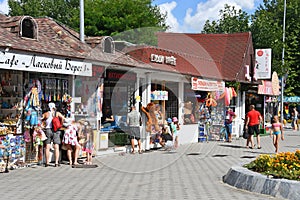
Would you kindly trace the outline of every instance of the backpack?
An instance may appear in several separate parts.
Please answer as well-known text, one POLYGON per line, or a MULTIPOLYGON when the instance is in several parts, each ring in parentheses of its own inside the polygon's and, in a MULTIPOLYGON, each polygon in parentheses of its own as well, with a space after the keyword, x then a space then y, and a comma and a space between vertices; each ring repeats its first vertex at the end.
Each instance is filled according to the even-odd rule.
POLYGON ((54 132, 55 132, 62 127, 62 125, 59 117, 56 116, 56 111, 55 113, 52 120, 52 128, 54 132))

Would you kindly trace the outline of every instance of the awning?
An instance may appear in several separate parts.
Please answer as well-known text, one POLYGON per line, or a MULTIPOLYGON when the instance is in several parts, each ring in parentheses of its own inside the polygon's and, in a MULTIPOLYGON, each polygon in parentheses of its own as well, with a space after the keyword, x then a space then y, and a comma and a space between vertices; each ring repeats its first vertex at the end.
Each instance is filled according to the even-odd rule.
POLYGON ((284 97, 283 102, 290 103, 300 103, 300 97, 298 96, 294 96, 292 97, 284 97))

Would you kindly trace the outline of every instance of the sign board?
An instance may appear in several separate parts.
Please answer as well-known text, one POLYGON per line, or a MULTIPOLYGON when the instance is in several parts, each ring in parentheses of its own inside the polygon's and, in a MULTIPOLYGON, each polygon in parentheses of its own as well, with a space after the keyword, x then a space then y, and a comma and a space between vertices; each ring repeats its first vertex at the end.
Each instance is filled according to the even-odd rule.
POLYGON ((255 52, 256 54, 255 59, 254 78, 255 79, 270 79, 271 77, 271 49, 256 49, 255 52))
POLYGON ((224 91, 225 89, 225 82, 221 81, 216 81, 200 79, 196 77, 192 77, 191 80, 192 86, 192 90, 207 91, 224 91))
POLYGON ((168 91, 162 91, 154 90, 156 91, 151 91, 151 100, 168 100, 168 91))
POLYGON ((47 57, 32 55, 19 54, 15 53, 5 52, 0 52, 0 69, 5 69, 16 70, 27 71, 47 73, 53 73, 73 75, 86 76, 92 76, 92 64, 90 63, 75 61, 69 58, 61 59, 51 57, 47 57))

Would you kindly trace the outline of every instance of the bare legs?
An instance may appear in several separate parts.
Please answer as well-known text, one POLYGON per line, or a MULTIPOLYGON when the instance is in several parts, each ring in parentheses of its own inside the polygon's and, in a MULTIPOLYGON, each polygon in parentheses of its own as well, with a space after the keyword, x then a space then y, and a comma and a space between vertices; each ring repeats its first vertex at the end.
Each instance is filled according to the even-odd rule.
POLYGON ((178 147, 178 136, 176 136, 174 142, 174 148, 177 149, 178 147))
POLYGON ((71 145, 69 143, 67 146, 67 155, 69 160, 69 164, 72 165, 73 165, 73 156, 74 156, 74 165, 77 165, 78 164, 77 159, 78 161, 78 156, 80 148, 79 144, 78 146, 77 144, 75 147, 74 155, 73 154, 72 156, 73 149, 71 145))
MULTIPOLYGON (((249 147, 249 143, 251 143, 251 144, 250 148, 254 148, 254 138, 253 137, 255 136, 251 135, 250 135, 247 140, 246 145, 246 147, 249 147)), ((261 148, 260 141, 260 135, 259 134, 255 137, 257 137, 257 146, 259 150, 261 148)))
POLYGON ((131 140, 131 153, 134 153, 134 146, 135 148, 134 141, 135 139, 133 137, 131 140))
POLYGON ((58 144, 54 144, 55 159, 55 166, 58 166, 59 162, 59 145, 58 144))
POLYGON ((254 146, 253 135, 249 135, 247 139, 246 145, 248 149, 249 145, 249 143, 251 143, 251 147, 249 148, 254 148, 254 146))
MULTIPOLYGON (((54 144, 54 148, 55 160, 55 166, 58 166, 59 162, 59 146, 58 144, 54 144)), ((50 148, 51 144, 46 144, 45 151, 46 165, 44 166, 48 166, 49 164, 50 152, 50 148)))
POLYGON ((273 135, 273 144, 275 148, 275 152, 278 153, 279 151, 279 136, 281 135, 273 135))
MULTIPOLYGON (((135 149, 134 151, 135 147, 134 140, 136 139, 131 139, 131 145, 132 151, 130 152, 135 153, 135 149)), ((138 152, 141 153, 142 153, 141 144, 141 140, 139 140, 141 139, 137 140, 138 144, 138 150, 139 148, 138 152)))
POLYGON ((46 161, 45 166, 47 167, 49 164, 50 148, 51 144, 46 144, 45 151, 45 157, 46 161))

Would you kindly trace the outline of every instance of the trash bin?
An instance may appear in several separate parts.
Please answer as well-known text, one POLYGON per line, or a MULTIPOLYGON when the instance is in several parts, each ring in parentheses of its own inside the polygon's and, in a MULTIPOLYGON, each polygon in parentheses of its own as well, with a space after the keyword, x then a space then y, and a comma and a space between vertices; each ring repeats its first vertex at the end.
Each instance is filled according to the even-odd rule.
POLYGON ((99 147, 99 149, 107 149, 108 147, 108 132, 100 132, 99 147))

